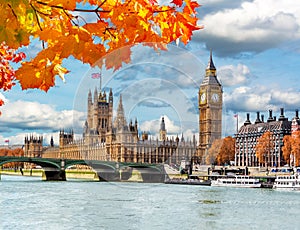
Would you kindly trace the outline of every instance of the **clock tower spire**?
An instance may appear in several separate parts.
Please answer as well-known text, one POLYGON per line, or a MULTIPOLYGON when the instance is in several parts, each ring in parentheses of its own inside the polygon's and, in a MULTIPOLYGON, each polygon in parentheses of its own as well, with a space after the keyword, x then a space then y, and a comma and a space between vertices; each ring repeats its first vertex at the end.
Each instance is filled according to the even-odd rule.
POLYGON ((210 55, 204 78, 200 86, 199 93, 199 147, 198 156, 204 158, 208 150, 211 146, 214 141, 221 138, 222 126, 222 107, 223 99, 222 101, 223 93, 222 86, 219 81, 217 77, 217 73, 216 68, 213 62, 212 51, 210 51, 210 55))
POLYGON ((209 75, 216 75, 216 70, 215 66, 213 62, 212 55, 212 50, 210 50, 210 56, 208 64, 206 70, 206 76, 209 75))

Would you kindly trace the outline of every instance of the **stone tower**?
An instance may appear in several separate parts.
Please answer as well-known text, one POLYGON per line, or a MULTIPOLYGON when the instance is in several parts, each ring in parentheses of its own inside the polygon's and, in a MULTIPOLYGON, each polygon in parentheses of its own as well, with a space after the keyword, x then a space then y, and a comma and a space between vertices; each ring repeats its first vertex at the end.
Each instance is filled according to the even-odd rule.
POLYGON ((108 99, 105 91, 98 94, 97 88, 95 88, 94 94, 94 98, 92 98, 92 93, 90 90, 88 94, 87 115, 87 119, 85 123, 83 136, 86 142, 90 144, 100 143, 104 143, 106 140, 106 135, 108 131, 112 128, 113 104, 113 94, 111 88, 109 94, 108 99))
POLYGON ((198 153, 200 157, 205 156, 206 152, 211 146, 215 139, 221 139, 222 125, 222 113, 223 93, 222 86, 217 78, 216 71, 212 58, 212 52, 210 52, 210 56, 204 79, 203 80, 200 86, 198 99, 199 105, 199 151, 198 153))
POLYGON ((118 105, 116 118, 114 119, 113 128, 113 133, 116 142, 125 143, 123 142, 132 143, 136 143, 138 140, 138 123, 136 118, 134 125, 131 119, 128 125, 127 123, 124 110, 122 98, 122 95, 120 95, 119 103, 118 105))
POLYGON ((160 128, 159 133, 161 142, 162 141, 166 141, 166 131, 165 126, 164 117, 162 117, 161 124, 160 123, 160 128))
POLYGON ((24 152, 24 156, 29 157, 40 157, 42 156, 43 148, 43 136, 35 137, 31 135, 30 137, 26 136, 25 139, 24 152))
POLYGON ((68 133, 63 130, 60 130, 59 137, 59 146, 61 147, 69 144, 73 142, 74 140, 74 133, 72 129, 69 133, 68 133))

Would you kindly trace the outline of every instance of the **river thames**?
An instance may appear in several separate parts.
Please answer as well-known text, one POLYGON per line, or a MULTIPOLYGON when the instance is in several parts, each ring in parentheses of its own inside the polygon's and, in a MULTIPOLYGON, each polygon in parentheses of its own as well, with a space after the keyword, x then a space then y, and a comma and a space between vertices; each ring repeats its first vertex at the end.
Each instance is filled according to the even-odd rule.
POLYGON ((6 176, 2 174, 0 184, 0 229, 132 229, 230 229, 300 229, 300 192, 276 191, 269 189, 229 188, 192 185, 155 184, 133 183, 116 183, 92 182, 75 180, 64 182, 46 182, 37 177, 6 176))

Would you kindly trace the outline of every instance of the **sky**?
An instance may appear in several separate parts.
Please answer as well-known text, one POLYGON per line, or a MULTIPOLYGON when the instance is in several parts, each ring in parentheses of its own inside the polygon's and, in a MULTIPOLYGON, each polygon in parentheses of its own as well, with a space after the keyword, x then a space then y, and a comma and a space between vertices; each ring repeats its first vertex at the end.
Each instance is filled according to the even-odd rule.
MULTIPOLYGON (((23 144, 26 135, 40 135, 44 137, 44 145, 49 145, 51 136, 53 136, 55 144, 58 144, 58 134, 61 129, 67 131, 74 129, 77 139, 81 138, 86 117, 87 99, 88 89, 94 90, 96 86, 99 92, 100 81, 91 78, 92 73, 101 72, 102 78, 101 86, 102 90, 108 92, 111 87, 114 94, 114 114, 117 109, 120 94, 122 95, 124 108, 127 121, 138 119, 139 132, 145 131, 150 133, 153 138, 157 138, 161 117, 165 118, 167 132, 170 136, 183 135, 186 140, 191 140, 194 134, 198 141, 198 91, 203 78, 211 49, 214 63, 217 69, 217 76, 223 87, 223 110, 222 133, 223 137, 236 134, 237 122, 239 127, 244 123, 247 113, 250 113, 250 121, 255 122, 257 110, 268 119, 269 110, 273 110, 273 115, 279 117, 280 113, 280 108, 284 108, 286 117, 290 120, 295 116, 295 110, 300 108, 299 76, 300 62, 300 2, 292 0, 203 0, 197 2, 202 5, 197 11, 199 19, 198 24, 203 25, 204 29, 195 32, 190 43, 186 46, 171 44, 168 51, 155 52, 146 46, 140 45, 133 48, 131 62, 115 72, 96 69, 70 58, 63 63, 71 72, 67 74, 65 84, 57 77, 55 86, 46 93, 38 90, 28 90, 22 91, 18 85, 8 92, 0 92, 0 97, 5 100, 5 105, 0 108, 2 114, 0 118, 0 145, 5 144, 5 140, 9 140, 9 144, 23 144), (233 116, 238 113, 238 119, 233 116)), ((35 44, 25 50, 29 57, 35 48, 35 44)))

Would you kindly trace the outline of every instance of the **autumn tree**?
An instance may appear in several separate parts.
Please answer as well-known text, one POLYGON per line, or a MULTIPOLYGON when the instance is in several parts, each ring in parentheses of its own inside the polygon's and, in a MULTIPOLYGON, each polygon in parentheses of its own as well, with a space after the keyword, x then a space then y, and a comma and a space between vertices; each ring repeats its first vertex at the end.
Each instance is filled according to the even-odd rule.
POLYGON ((270 161, 271 157, 271 152, 274 151, 275 145, 273 138, 273 133, 269 131, 267 131, 259 138, 258 139, 256 147, 256 157, 257 157, 260 164, 265 164, 266 168, 267 167, 270 161))
POLYGON ((211 147, 208 151, 208 153, 206 157, 206 164, 215 164, 219 165, 230 164, 230 161, 233 161, 235 157, 235 139, 230 136, 229 136, 222 139, 217 139, 213 142, 211 147))
MULTIPOLYGON (((24 152, 22 148, 17 148, 13 149, 3 148, 4 149, 0 149, 0 156, 20 156, 18 157, 24 156, 24 152)), ((3 166, 6 167, 11 168, 22 167, 23 165, 23 163, 15 162, 10 162, 12 163, 8 163, 3 166)))
POLYGON ((293 158, 294 162, 294 166, 299 166, 300 164, 300 131, 295 131, 292 135, 292 153, 294 160, 293 158))
POLYGON ((217 164, 217 157, 220 151, 221 147, 222 147, 223 139, 216 139, 212 144, 211 148, 209 148, 205 159, 206 164, 210 165, 211 164, 217 164))
POLYGON ((142 43, 155 49, 166 50, 166 44, 173 42, 181 42, 185 45, 189 42, 194 31, 201 28, 197 25, 196 8, 200 6, 196 1, 188 0, 175 0, 165 5, 159 5, 156 0, 62 0, 0 0, 0 57, 1 61, 0 82, 0 89, 7 90, 16 82, 20 84, 22 89, 37 88, 46 91, 55 85, 55 75, 63 79, 69 70, 64 67, 63 60, 71 56, 78 60, 100 68, 103 66, 117 70, 125 63, 130 63, 131 49, 134 45, 142 43), (14 71, 12 67, 12 62, 18 62, 25 58, 25 54, 19 52, 21 47, 28 47, 32 42, 41 44, 34 57, 25 59, 14 71))
POLYGON ((292 136, 290 135, 285 135, 283 139, 283 142, 284 144, 282 148, 282 152, 283 158, 285 161, 286 162, 290 165, 290 161, 292 150, 292 136))
POLYGON ((220 149, 219 153, 217 157, 217 161, 218 165, 222 165, 226 164, 230 165, 230 161, 234 161, 235 157, 235 139, 230 136, 223 138, 223 140, 222 145, 220 149))
POLYGON ((300 162, 300 131, 296 131, 291 134, 293 135, 287 135, 283 138, 284 146, 282 147, 283 155, 284 160, 289 164, 295 166, 299 166, 300 162))

